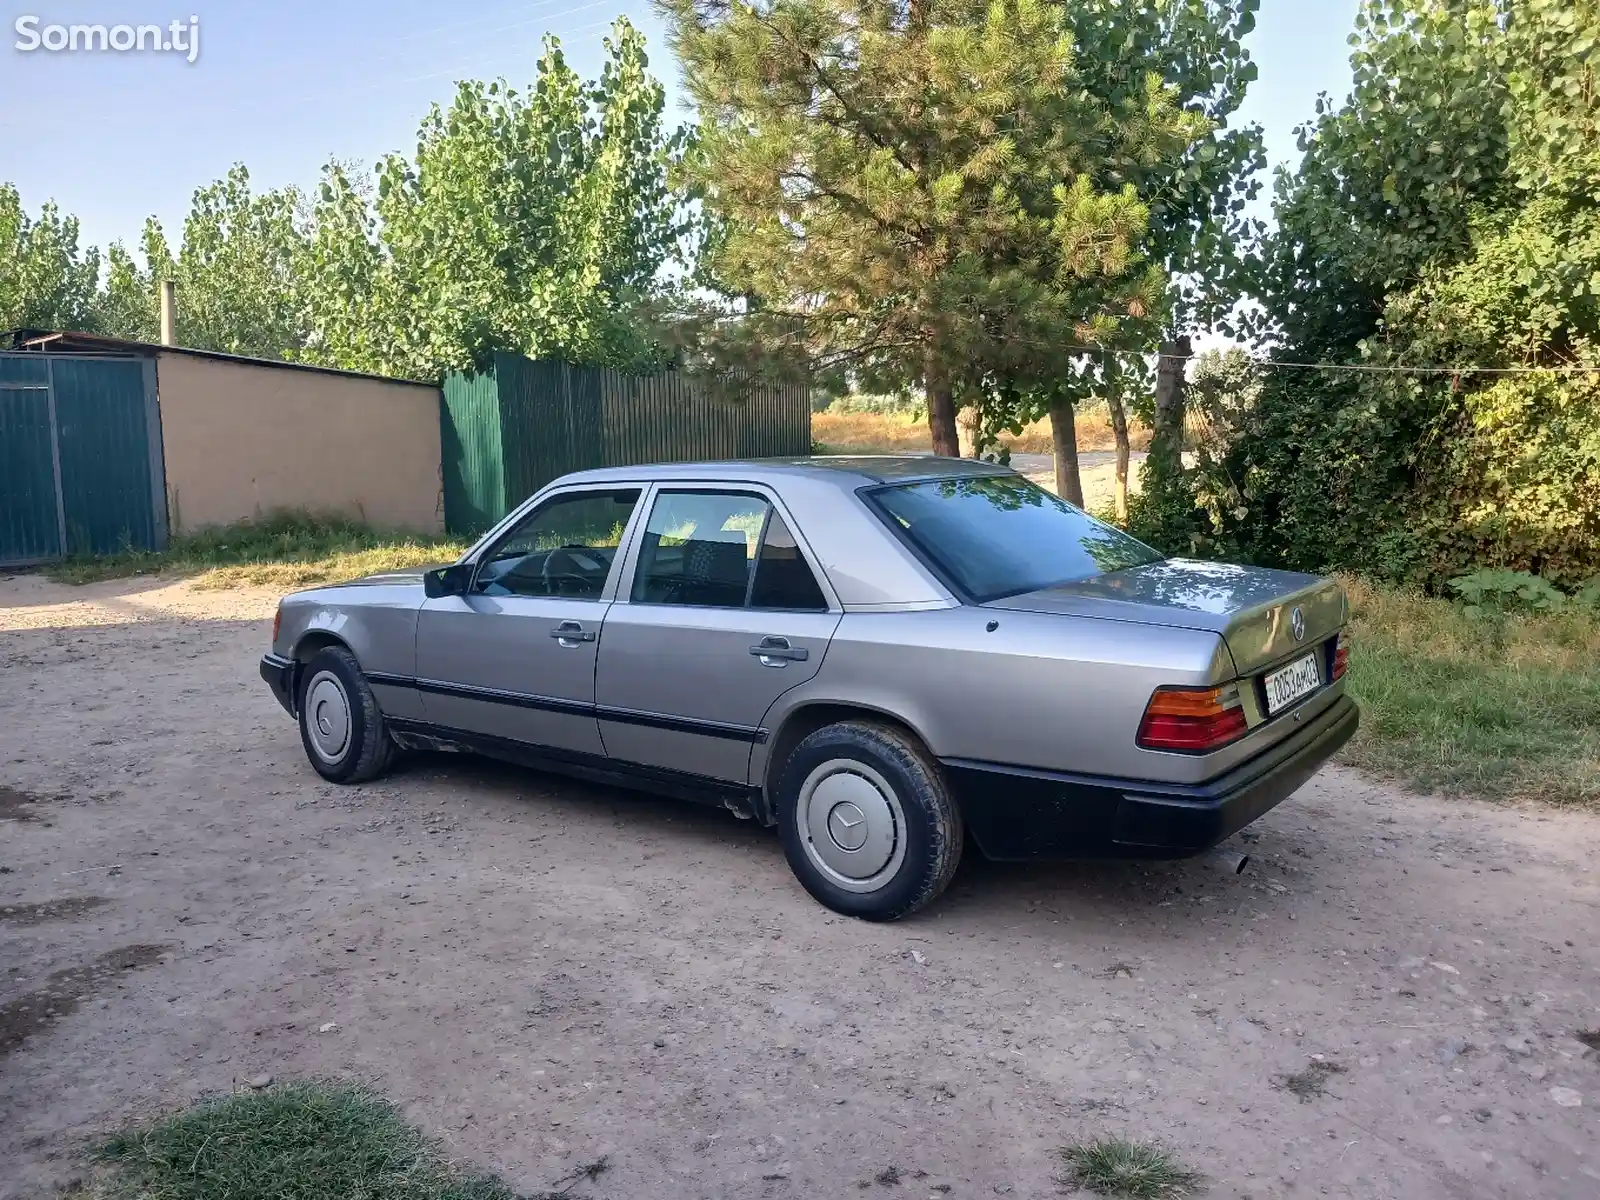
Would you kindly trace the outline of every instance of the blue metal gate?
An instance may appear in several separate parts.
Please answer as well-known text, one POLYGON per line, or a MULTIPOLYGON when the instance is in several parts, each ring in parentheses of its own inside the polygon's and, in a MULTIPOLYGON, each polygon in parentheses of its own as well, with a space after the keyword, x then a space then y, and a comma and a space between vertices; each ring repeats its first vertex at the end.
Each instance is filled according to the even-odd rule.
POLYGON ((26 565, 74 555, 113 553, 125 549, 161 549, 166 543, 165 481, 162 465, 153 360, 23 353, 0 355, 0 565, 26 565))

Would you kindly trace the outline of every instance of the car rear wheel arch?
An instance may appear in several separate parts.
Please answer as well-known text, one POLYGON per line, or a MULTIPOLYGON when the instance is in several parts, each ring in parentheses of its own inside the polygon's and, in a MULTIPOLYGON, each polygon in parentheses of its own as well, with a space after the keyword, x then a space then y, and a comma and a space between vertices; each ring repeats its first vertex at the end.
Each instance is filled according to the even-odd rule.
POLYGON ((761 782, 769 813, 775 814, 778 794, 786 763, 796 747, 812 733, 826 726, 845 722, 862 721, 890 727, 912 739, 921 749, 932 757, 925 740, 918 731, 898 715, 868 706, 847 703, 819 701, 802 705, 788 714, 779 730, 772 736, 761 782))

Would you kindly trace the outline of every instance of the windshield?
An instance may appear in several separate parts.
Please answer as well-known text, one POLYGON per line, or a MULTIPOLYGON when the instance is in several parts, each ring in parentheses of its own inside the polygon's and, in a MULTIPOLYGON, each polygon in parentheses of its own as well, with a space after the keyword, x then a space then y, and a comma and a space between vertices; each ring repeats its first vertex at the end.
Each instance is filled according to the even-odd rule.
POLYGON ((1085 514, 1019 475, 993 475, 929 481, 880 488, 867 493, 868 500, 899 528, 916 549, 972 599, 982 602, 1161 560, 1162 555, 1128 535, 1085 514))

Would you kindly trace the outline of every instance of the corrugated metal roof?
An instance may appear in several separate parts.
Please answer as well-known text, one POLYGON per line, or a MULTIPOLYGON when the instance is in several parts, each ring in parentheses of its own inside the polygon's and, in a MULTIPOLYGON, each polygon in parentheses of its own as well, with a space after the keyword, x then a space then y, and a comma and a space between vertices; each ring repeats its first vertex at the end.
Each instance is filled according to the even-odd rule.
POLYGON ((437 389, 439 384, 302 363, 253 357, 179 346, 169 346, 93 333, 22 328, 0 333, 0 348, 29 353, 109 354, 151 357, 163 354, 178 354, 254 366, 277 368, 433 388, 437 389))

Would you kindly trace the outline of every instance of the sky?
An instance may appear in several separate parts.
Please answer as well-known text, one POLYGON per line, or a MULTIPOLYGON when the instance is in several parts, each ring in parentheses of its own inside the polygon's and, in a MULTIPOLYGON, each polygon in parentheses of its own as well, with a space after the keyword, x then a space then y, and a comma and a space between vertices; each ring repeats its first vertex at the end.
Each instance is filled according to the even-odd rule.
MULTIPOLYGON (((587 78, 598 74, 606 28, 622 14, 646 33, 654 69, 667 85, 669 108, 683 120, 675 67, 649 0, 476 0, 471 5, 369 0, 100 0, 92 3, 0 0, 0 181, 15 183, 30 214, 49 198, 81 219, 81 241, 103 246, 117 239, 135 246, 146 217, 155 215, 176 241, 193 192, 243 161, 257 190, 292 184, 309 189, 330 157, 370 164, 386 152, 412 153, 418 122, 433 102, 448 103, 458 78, 504 78, 517 87, 532 81, 544 33, 557 34, 573 67, 587 78), (175 21, 185 50, 73 51, 21 50, 53 24, 160 25, 168 41, 175 21)), ((1264 0, 1249 48, 1260 70, 1240 117, 1263 125, 1270 164, 1296 160, 1293 128, 1310 117, 1320 91, 1342 98, 1350 84, 1347 43, 1358 0, 1264 0)))

